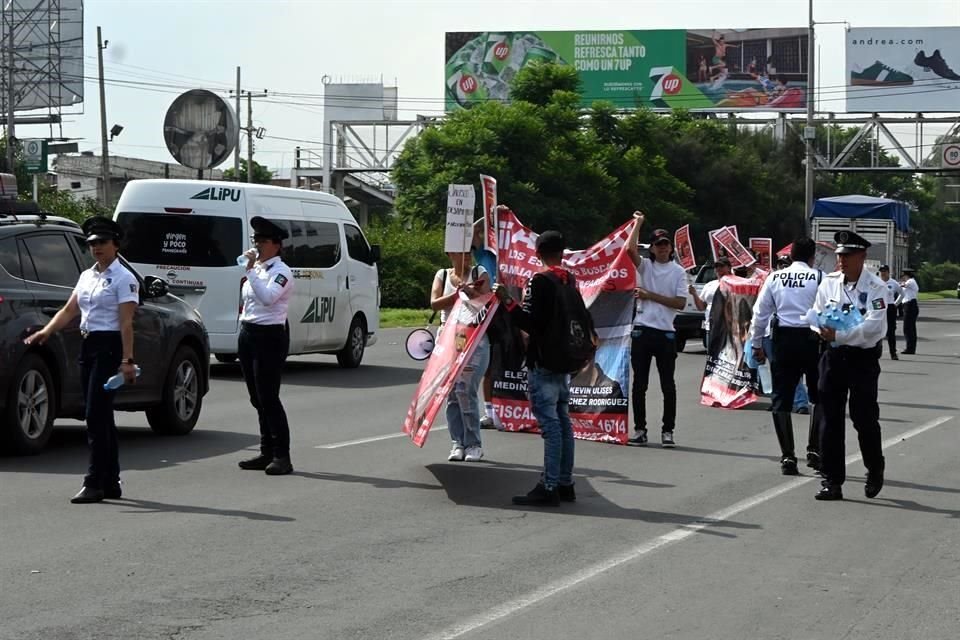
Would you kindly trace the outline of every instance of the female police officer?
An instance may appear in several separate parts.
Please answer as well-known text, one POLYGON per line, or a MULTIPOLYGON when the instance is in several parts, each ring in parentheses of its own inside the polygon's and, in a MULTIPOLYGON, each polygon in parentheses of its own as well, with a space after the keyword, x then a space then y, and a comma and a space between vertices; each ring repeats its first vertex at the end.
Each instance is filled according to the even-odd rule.
POLYGON ((70 298, 43 329, 31 335, 24 341, 28 344, 43 344, 55 333, 66 326, 79 314, 83 341, 80 360, 86 401, 87 436, 90 449, 89 468, 80 491, 72 498, 71 503, 95 503, 107 498, 121 498, 119 471, 118 438, 112 407, 114 392, 103 389, 105 382, 118 371, 122 373, 127 384, 135 383, 133 318, 139 303, 139 284, 134 275, 117 260, 122 230, 117 223, 107 218, 97 216, 84 221, 82 228, 96 264, 82 273, 70 298))
POLYGON ((293 471, 290 455, 290 438, 287 417, 279 397, 282 369, 289 350, 289 327, 287 323, 287 309, 294 286, 292 272, 281 260, 282 241, 288 237, 288 233, 272 222, 258 216, 251 219, 255 249, 247 250, 246 278, 242 291, 241 331, 239 336, 238 355, 251 403, 257 411, 261 438, 259 456, 239 462, 240 469, 262 470, 269 475, 285 475, 293 471))

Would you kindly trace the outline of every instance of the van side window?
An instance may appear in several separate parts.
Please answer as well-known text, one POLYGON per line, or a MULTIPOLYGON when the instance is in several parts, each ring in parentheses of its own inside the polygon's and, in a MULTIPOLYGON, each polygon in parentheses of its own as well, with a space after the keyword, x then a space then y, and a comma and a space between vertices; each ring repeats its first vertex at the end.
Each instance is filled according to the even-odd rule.
POLYGON ((345 223, 344 228, 349 256, 353 259, 368 264, 373 264, 370 253, 370 248, 360 229, 358 227, 345 223))

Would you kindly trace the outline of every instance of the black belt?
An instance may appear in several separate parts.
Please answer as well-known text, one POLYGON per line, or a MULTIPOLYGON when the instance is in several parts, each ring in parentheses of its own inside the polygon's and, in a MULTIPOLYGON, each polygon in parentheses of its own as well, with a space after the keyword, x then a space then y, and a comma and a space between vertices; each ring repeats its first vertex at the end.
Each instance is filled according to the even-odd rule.
POLYGON ((241 327, 246 330, 253 331, 261 331, 266 332, 271 331, 286 330, 287 324, 259 324, 243 321, 241 323, 241 327))
POLYGON ((103 337, 120 335, 118 334, 122 333, 118 330, 114 331, 89 331, 81 329, 80 332, 82 338, 85 339, 93 337, 103 336, 103 337))

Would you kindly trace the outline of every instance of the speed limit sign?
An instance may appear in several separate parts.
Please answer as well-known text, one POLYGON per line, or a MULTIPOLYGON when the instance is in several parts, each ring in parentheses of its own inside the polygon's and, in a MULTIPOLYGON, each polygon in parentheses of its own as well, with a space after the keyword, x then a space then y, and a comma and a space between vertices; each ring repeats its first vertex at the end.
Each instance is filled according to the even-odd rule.
POLYGON ((941 167, 955 169, 960 167, 960 144, 948 144, 943 146, 941 167))

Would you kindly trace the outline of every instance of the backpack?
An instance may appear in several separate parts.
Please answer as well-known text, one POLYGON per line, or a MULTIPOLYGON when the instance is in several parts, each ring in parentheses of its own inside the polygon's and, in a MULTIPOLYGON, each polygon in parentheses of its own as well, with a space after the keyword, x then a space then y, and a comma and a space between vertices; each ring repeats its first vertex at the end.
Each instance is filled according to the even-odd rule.
POLYGON ((573 373, 579 371, 589 362, 593 360, 596 349, 596 336, 592 319, 575 284, 572 273, 565 285, 555 273, 547 272, 542 274, 555 284, 555 310, 542 337, 537 337, 540 350, 538 360, 546 369, 559 373, 573 373))

